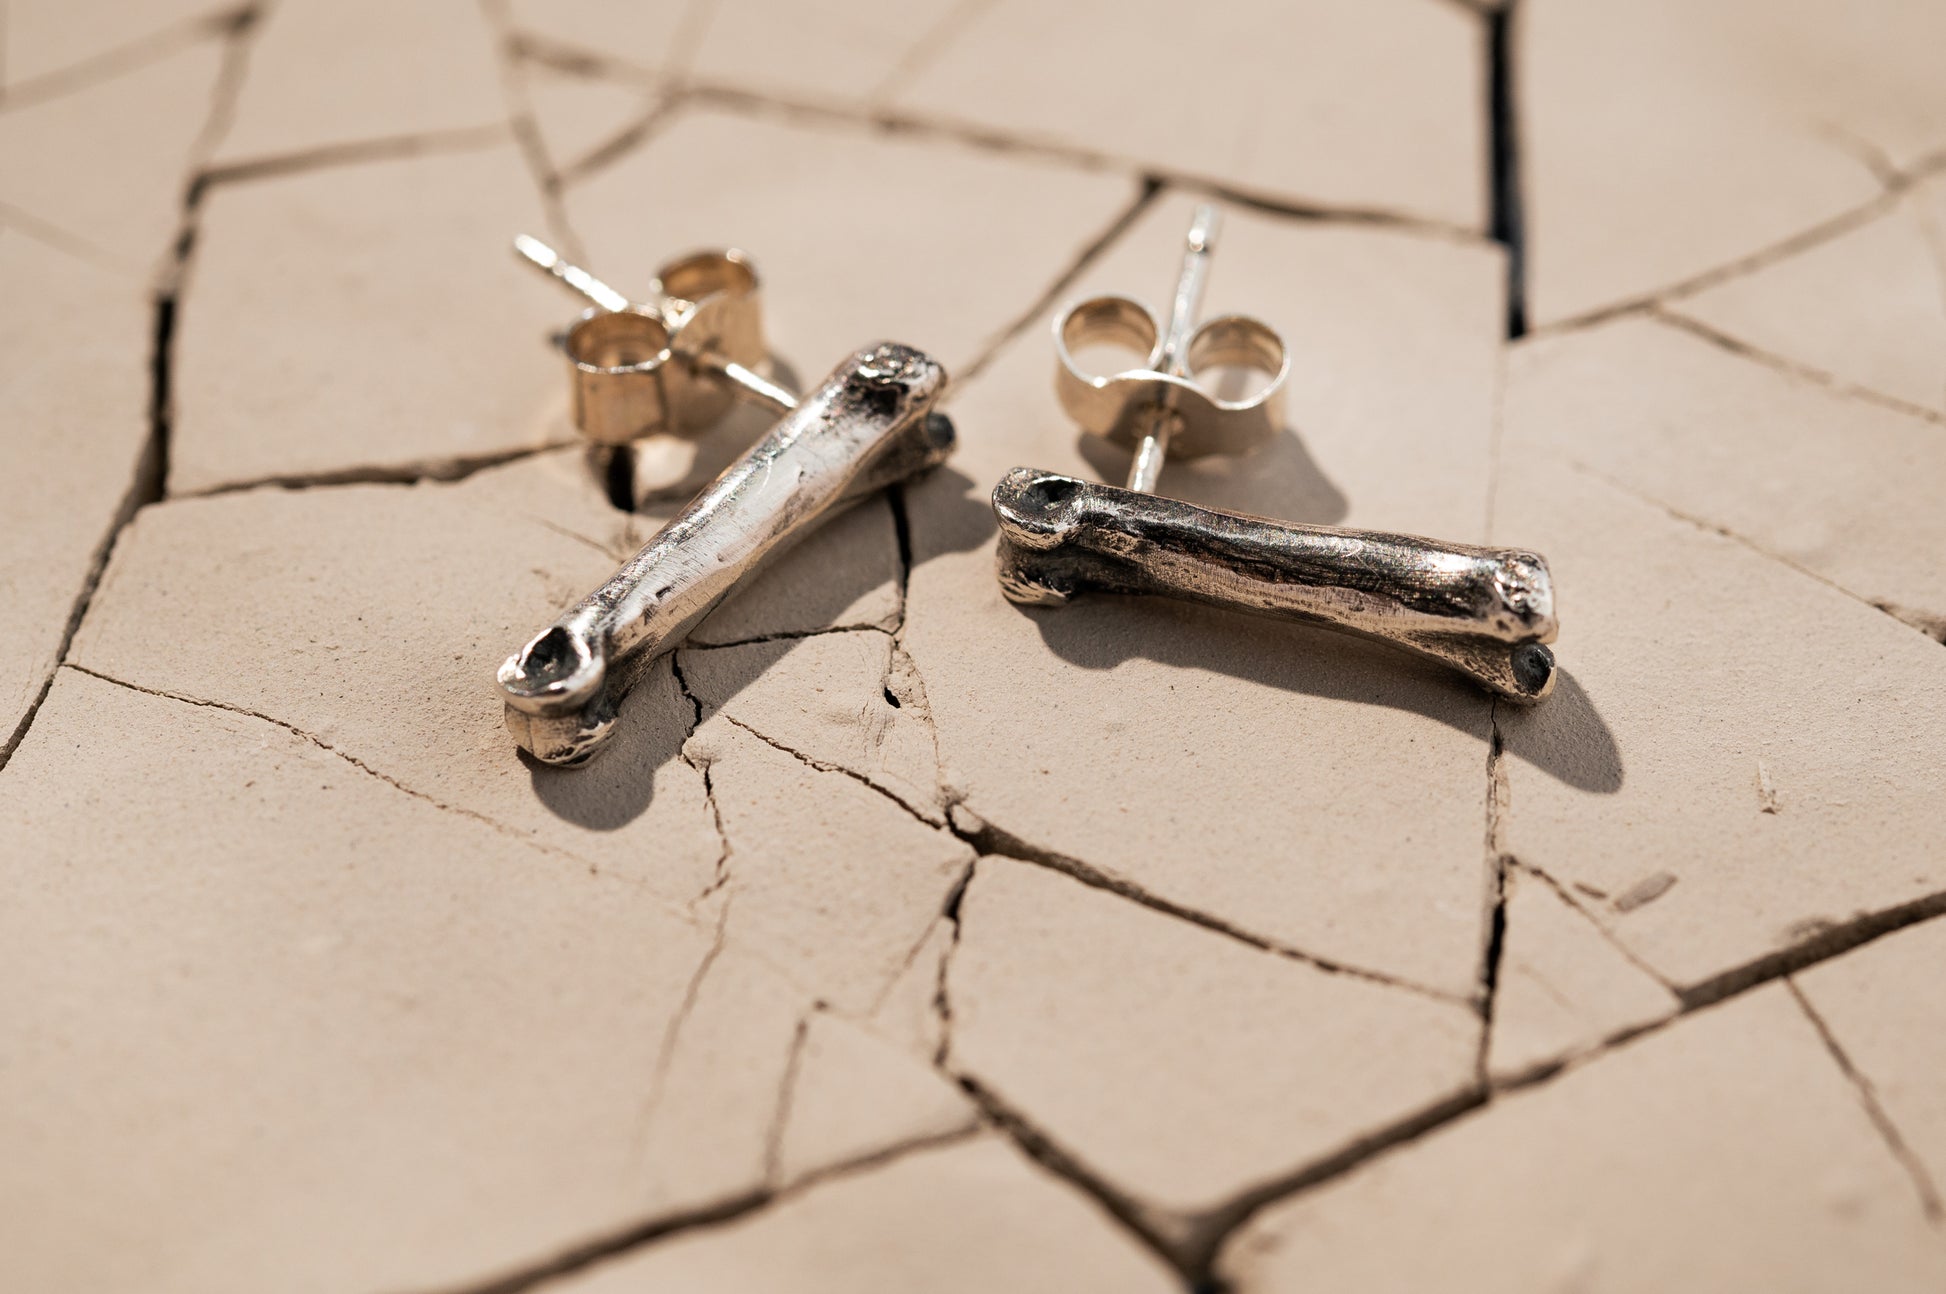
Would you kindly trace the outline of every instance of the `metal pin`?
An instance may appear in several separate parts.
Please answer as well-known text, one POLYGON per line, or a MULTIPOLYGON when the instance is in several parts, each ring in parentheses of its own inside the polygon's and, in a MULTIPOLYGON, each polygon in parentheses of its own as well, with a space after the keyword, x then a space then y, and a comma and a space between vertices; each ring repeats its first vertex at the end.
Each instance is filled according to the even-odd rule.
MULTIPOLYGON (((1219 214, 1213 203, 1199 205, 1185 240, 1184 254, 1167 330, 1162 340, 1158 371, 1179 377, 1187 374, 1186 354, 1207 276, 1215 235, 1220 226, 1219 214)), ((1174 413, 1175 388, 1166 388, 1151 413, 1132 462, 1126 488, 1140 492, 1152 492, 1156 486, 1174 428, 1180 420, 1174 413)))
POLYGON ((1546 561, 1533 552, 1444 543, 1408 535, 1288 523, 1198 506, 1152 494, 1164 457, 1247 451, 1282 430, 1280 399, 1290 360, 1280 336, 1258 320, 1232 315, 1194 325, 1217 225, 1216 212, 1206 204, 1195 212, 1166 331, 1143 304, 1120 296, 1097 297, 1071 306, 1055 322, 1057 393, 1079 425, 1135 451, 1126 489, 1029 468, 1015 468, 993 490, 993 506, 999 522, 998 577, 1006 596, 1023 605, 1058 606, 1087 591, 1172 596, 1245 612, 1322 624, 1380 639, 1444 662, 1506 698, 1530 702, 1548 695, 1555 678, 1553 594, 1546 561), (1148 352, 1145 366, 1110 375, 1089 374, 1073 356, 1091 342, 1119 344, 1148 352), (1254 370, 1268 379, 1252 396, 1224 400, 1199 384, 1197 370, 1225 365, 1254 370))
POLYGON ((655 431, 694 432, 723 416, 725 396, 784 413, 795 407, 796 394, 756 373, 750 366, 764 359, 755 269, 734 251, 699 253, 668 264, 658 273, 652 302, 635 303, 591 273, 564 260, 552 247, 528 235, 519 235, 513 242, 515 253, 595 306, 569 329, 563 343, 569 360, 577 426, 592 440, 605 444, 622 444, 655 431))

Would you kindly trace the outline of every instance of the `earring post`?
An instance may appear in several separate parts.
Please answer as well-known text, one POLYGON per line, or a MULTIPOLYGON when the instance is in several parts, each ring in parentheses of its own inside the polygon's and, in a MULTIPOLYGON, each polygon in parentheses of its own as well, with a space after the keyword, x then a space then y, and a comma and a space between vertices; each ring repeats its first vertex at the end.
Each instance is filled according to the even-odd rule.
POLYGON ((513 248, 520 257, 603 309, 613 312, 627 311, 632 304, 626 297, 585 270, 566 261, 551 246, 523 233, 514 239, 513 248))
MULTIPOLYGON (((1198 205, 1185 239, 1182 264, 1174 294, 1167 332, 1163 340, 1160 371, 1173 376, 1186 376, 1188 342, 1193 333, 1220 222, 1220 214, 1213 204, 1198 205)), ((1144 493, 1154 492, 1167 453, 1169 441, 1179 419, 1166 398, 1150 411, 1148 426, 1136 450, 1127 481, 1128 490, 1144 493)))

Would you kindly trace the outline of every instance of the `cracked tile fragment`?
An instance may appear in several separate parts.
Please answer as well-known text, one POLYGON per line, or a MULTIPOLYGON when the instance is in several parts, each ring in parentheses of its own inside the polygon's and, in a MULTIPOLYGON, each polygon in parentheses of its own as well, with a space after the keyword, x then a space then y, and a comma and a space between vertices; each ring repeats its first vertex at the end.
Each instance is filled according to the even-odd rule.
POLYGON ((154 309, 138 286, 91 263, 30 241, 18 232, 0 228, 0 377, 0 406, 6 409, 6 433, 0 436, 0 479, 14 483, 0 521, 0 649, 0 750, 4 750, 47 684, 63 650, 71 621, 99 554, 132 497, 149 434, 150 371, 146 361, 154 337, 154 309))
POLYGON ((678 75, 695 42, 697 29, 717 0, 554 0, 504 0, 512 23, 522 37, 537 40, 550 49, 564 45, 574 53, 638 74, 672 78, 678 75))
POLYGON ((523 97, 533 119, 555 176, 570 172, 593 153, 617 140, 625 130, 645 120, 654 103, 653 94, 641 84, 561 71, 538 59, 521 59, 515 70, 523 97))
POLYGON ((865 1028, 827 1012, 814 1012, 809 1018, 779 1145, 777 1186, 788 1189, 829 1164, 848 1162, 973 1130, 978 1114, 966 1096, 918 1057, 865 1028))
MULTIPOLYGON (((0 786, 0 812, 20 861, 0 923, 10 1061, 0 1073, 0 1122, 7 1144, 0 1189, 12 1236, 0 1265, 8 1288, 224 1292, 444 1287, 640 1217, 657 1191, 683 1192, 746 1123, 762 1136, 774 1093, 750 1107, 733 1100, 732 1073, 707 1093, 685 1078, 663 1091, 663 1122, 690 1128, 691 1146, 644 1164, 633 1141, 660 1041, 711 935, 619 878, 602 876, 397 790, 310 741, 261 719, 159 697, 66 670, 0 786)), ((707 1029, 693 1018, 675 1074, 704 1064, 707 1029)))
POLYGON ((254 35, 249 67, 231 128, 218 147, 218 166, 316 153, 375 140, 437 135, 492 127, 505 121, 505 111, 490 33, 476 0, 418 0, 404 5, 386 0, 277 0, 254 35))
POLYGON ((932 352, 957 375, 1134 197, 1132 181, 953 142, 889 134, 851 124, 786 122, 689 108, 639 149, 568 189, 563 200, 593 270, 624 292, 643 292, 661 262, 695 248, 731 246, 748 251, 764 277, 765 330, 787 385, 810 385, 855 344, 891 337, 932 352))
POLYGON ((647 885, 664 897, 684 902, 710 884, 720 847, 698 773, 677 757, 693 713, 663 662, 630 693, 613 747, 585 770, 543 769, 524 765, 504 727, 493 671, 511 650, 613 571, 614 558, 574 536, 506 509, 475 504, 461 487, 364 485, 300 492, 265 489, 145 508, 125 533, 71 653, 77 663, 134 685, 237 706, 285 721, 445 805, 482 816, 513 835, 647 885))
POLYGON ((1153 1230, 1171 1244, 1192 1244, 1204 1219, 1232 1201, 1462 1093, 1473 1083, 1478 1021, 1471 1009, 1261 952, 1030 864, 982 857, 960 907, 960 940, 949 965, 945 992, 953 1015, 946 1066, 975 1080, 1095 1175, 1128 1197, 1153 1230))
POLYGON ((1673 993, 1628 959, 1591 920, 1568 903, 1545 880, 1515 866, 1508 871, 1504 947, 1498 972, 1487 1058, 1488 1074, 1496 1083, 1516 1079, 1584 1053, 1615 1037, 1675 1014, 1679 1004, 1673 993))
POLYGON ((1946 97, 1932 52, 1946 43, 1946 8, 1893 0, 1810 0, 1781 7, 1762 0, 1654 0, 1617 6, 1601 0, 1558 0, 1521 9, 1515 22, 1516 95, 1528 231, 1530 319, 1543 325, 1642 297, 1796 235, 1875 196, 1885 167, 1906 167, 1946 144, 1946 97))
POLYGON ((1946 1090, 1939 1078, 1946 1069, 1946 1007, 1934 990, 1946 975, 1946 924, 1935 918, 1794 975, 1793 982, 1817 1010, 1864 1079, 1897 1132, 1917 1160, 1935 1194, 1946 1181, 1946 1090))
POLYGON ((935 920, 972 857, 972 850, 949 833, 928 826, 897 804, 840 772, 819 770, 722 717, 706 720, 684 748, 689 758, 710 768, 714 799, 733 849, 721 897, 730 904, 730 937, 753 948, 836 1009, 855 1015, 868 1014, 900 975, 912 950, 935 920))
POLYGON ((218 185, 205 200, 195 260, 180 314, 170 490, 190 494, 257 481, 404 475, 569 439, 562 360, 547 347, 548 331, 575 314, 572 301, 514 263, 508 248, 515 232, 545 228, 529 175, 511 143, 474 151, 365 162, 326 170, 218 185))
POLYGON ((1918 1294, 1946 1283, 1946 1256, 1909 1186, 1812 1027, 1780 985, 1698 1014, 1361 1165, 1345 1176, 1258 1214, 1224 1249, 1219 1269, 1241 1294, 1301 1288, 1413 1291, 1600 1290, 1623 1294, 1678 1289, 1759 1289, 1800 1294, 1843 1288, 1918 1294))
POLYGON ((938 826, 945 823, 932 730, 923 713, 900 702, 888 685, 895 645, 891 635, 877 631, 823 633, 803 638, 702 651, 684 649, 679 663, 687 683, 708 714, 718 713, 809 759, 841 768, 874 785, 909 811, 938 826))
MULTIPOLYGON (((1514 809, 1505 824, 1505 849, 1575 889, 1616 898, 1657 870, 1674 879, 1652 903, 1597 914, 1624 945, 1684 992, 1761 973, 1770 960, 1887 909, 1946 891, 1946 863, 1933 844, 1939 789, 1946 770, 1946 660, 1938 644, 1822 582, 1537 452, 1512 452, 1504 465, 1497 523, 1548 554, 1567 614, 1556 650, 1566 672, 1552 700, 1527 712, 1501 711, 1514 809), (1753 765, 1760 759, 1790 809, 1769 814, 1753 790, 1753 765), (1548 775, 1541 767, 1576 770, 1572 778, 1548 775)), ((1636 400, 1655 385, 1638 379, 1636 400)))
POLYGON ((857 106, 877 98, 877 90, 912 56, 925 53, 941 24, 967 5, 968 0, 907 0, 893 14, 872 0, 813 0, 781 6, 761 0, 714 0, 690 69, 696 79, 784 97, 857 106))
POLYGON ((1111 156, 1153 169, 1205 178, 1268 198, 1309 206, 1379 210, 1476 229, 1484 219, 1482 34, 1477 19, 1450 5, 1422 0, 1390 0, 1348 7, 1317 0, 1229 0, 1200 6, 1192 23, 1161 1, 1067 3, 1053 10, 1026 0, 1004 0, 985 8, 894 99, 897 107, 1027 139, 1111 156), (1180 83, 1187 68, 1222 68, 1221 75, 1200 77, 1189 100, 1156 89, 1180 83))
POLYGON ((224 58, 224 42, 211 37, 107 81, 0 113, 0 212, 1 224, 10 206, 55 229, 107 266, 144 281, 160 273, 183 225, 183 207, 199 137, 210 120, 224 58))
MULTIPOLYGON (((914 560, 903 641, 924 679, 950 797, 1033 847, 1082 860, 1114 880, 1310 955, 1471 998, 1482 939, 1480 830, 1490 704, 1462 682, 1397 652, 1350 637, 1151 599, 1084 599, 1059 611, 1024 611, 1004 601, 993 576, 991 483, 1018 464, 1121 480, 1128 455, 1079 434, 1052 397, 1046 321, 1036 319, 955 395, 952 412, 970 431, 953 463, 906 490, 914 560)), ((1295 357, 1288 401, 1292 430, 1249 456, 1166 465, 1159 492, 1221 507, 1303 521, 1389 527, 1470 541, 1484 527, 1501 324, 1501 259, 1494 249, 1386 230, 1277 219, 1231 210, 1210 281, 1206 314, 1251 313, 1283 329, 1295 357)), ((1192 199, 1172 196, 1153 205, 1064 295, 1117 290, 1156 300, 1167 287, 1192 199)))
POLYGON ((1123 1232, 1092 1202, 1040 1168, 992 1134, 948 1145, 911 1151, 883 1165, 855 1169, 810 1186, 748 1217, 674 1236, 545 1287, 549 1294, 637 1294, 645 1290, 734 1290, 757 1294, 847 1294, 859 1290, 925 1290, 935 1294, 988 1294, 996 1289, 1025 1294, 1159 1294, 1180 1289, 1180 1279, 1123 1232))
POLYGON ((1652 319, 1624 318, 1585 330, 1521 343, 1511 354, 1503 452, 1514 457, 1544 452, 1564 458, 1685 517, 1722 530, 1929 631, 1946 620, 1946 511, 1932 505, 1946 493, 1946 435, 1937 423, 1837 393, 1755 362, 1652 319))
POLYGON ((1934 180, 1917 188, 1869 222, 1756 269, 1670 301, 1662 308, 1836 381, 1932 412, 1946 414, 1946 273, 1926 229, 1929 207, 1946 221, 1946 180, 1934 180))
POLYGON ((80 73, 85 65, 123 53, 136 54, 157 39, 244 7, 238 0, 84 0, 6 0, 0 78, 0 100, 46 78, 80 73))

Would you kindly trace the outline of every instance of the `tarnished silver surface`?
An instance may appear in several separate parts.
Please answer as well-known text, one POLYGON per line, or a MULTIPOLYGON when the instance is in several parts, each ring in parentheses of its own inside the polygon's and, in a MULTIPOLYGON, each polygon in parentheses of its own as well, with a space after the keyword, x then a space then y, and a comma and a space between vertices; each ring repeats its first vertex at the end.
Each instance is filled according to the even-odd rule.
POLYGON ((1530 702, 1547 694, 1555 675, 1552 654, 1544 644, 1556 636, 1551 587, 1545 562, 1533 552, 1442 543, 1408 535, 1295 524, 1238 514, 1029 468, 1016 468, 995 489, 992 501, 1002 529, 998 575, 1008 598, 1027 605, 1060 605, 1080 591, 1164 595, 1353 631, 1398 644, 1453 665, 1504 697, 1530 702))
POLYGON ((508 659, 498 671, 510 731, 520 745, 549 764, 575 764, 591 755, 611 730, 621 698, 647 661, 673 648, 745 577, 827 517, 887 485, 943 461, 954 445, 952 425, 932 409, 945 384, 945 371, 931 356, 900 344, 884 343, 855 352, 603 585, 508 659))
POLYGON ((670 262, 659 270, 647 303, 635 303, 588 272, 570 264, 541 241, 522 234, 513 242, 517 254, 592 302, 561 339, 571 376, 574 422, 587 438, 601 444, 623 444, 654 432, 694 435, 720 419, 736 399, 748 400, 781 411, 791 408, 796 397, 752 370, 768 356, 762 332, 758 274, 749 260, 735 250, 699 252, 670 262))
POLYGON ((1064 406, 1084 428, 1135 450, 1127 489, 1023 467, 1014 469, 995 487, 992 502, 999 525, 998 578, 1007 597, 1025 605, 1059 606, 1082 591, 1162 595, 1361 633, 1442 661, 1510 700, 1535 701, 1549 695, 1557 670, 1548 644, 1556 635, 1551 579, 1544 559, 1530 551, 1449 544, 1409 535, 1296 524, 1194 505, 1151 494, 1167 452, 1233 452, 1255 446, 1282 427, 1278 398, 1289 365, 1283 342, 1266 325, 1237 315, 1193 325, 1217 228, 1215 209, 1199 207, 1189 233, 1168 329, 1162 331, 1147 308, 1124 297, 1101 297, 1077 304, 1056 320, 1057 390, 1064 406), (1149 367, 1106 377, 1090 377, 1074 362, 1075 349, 1112 342, 1147 352, 1149 367), (1256 369, 1270 380, 1248 400, 1224 401, 1206 391, 1196 371, 1218 365, 1256 369))

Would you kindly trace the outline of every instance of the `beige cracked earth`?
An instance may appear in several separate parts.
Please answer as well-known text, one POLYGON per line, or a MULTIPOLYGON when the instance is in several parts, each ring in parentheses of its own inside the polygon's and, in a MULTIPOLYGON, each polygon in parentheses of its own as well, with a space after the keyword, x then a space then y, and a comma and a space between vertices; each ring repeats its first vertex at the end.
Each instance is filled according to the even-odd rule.
POLYGON ((646 1294, 651 1291, 1939 1291, 1946 1284, 1946 118, 1946 7, 1928 0, 1209 0, 909 0, 496 0, 0 0, 0 842, 0 1288, 25 1294, 646 1294), (1126 458, 1077 434, 1052 399, 1048 316, 1083 292, 1163 296, 1192 204, 1227 206, 1207 307, 1272 320, 1294 353, 1287 431, 1252 457, 1169 466, 1162 492, 1246 512, 1535 547, 1554 565, 1565 677, 1551 702, 1519 713, 1383 646, 1176 605, 1107 599, 1024 613, 998 595, 987 490, 1016 463, 1115 479, 1126 458), (545 234, 630 291, 676 251, 734 244, 762 265, 775 373, 807 382, 866 339, 896 336, 944 359, 962 446, 948 467, 848 513, 748 587, 630 695, 615 748, 582 772, 523 764, 502 728, 494 665, 637 547, 754 429, 641 447, 632 513, 575 442, 549 337, 575 306, 507 254, 514 232, 545 234))

